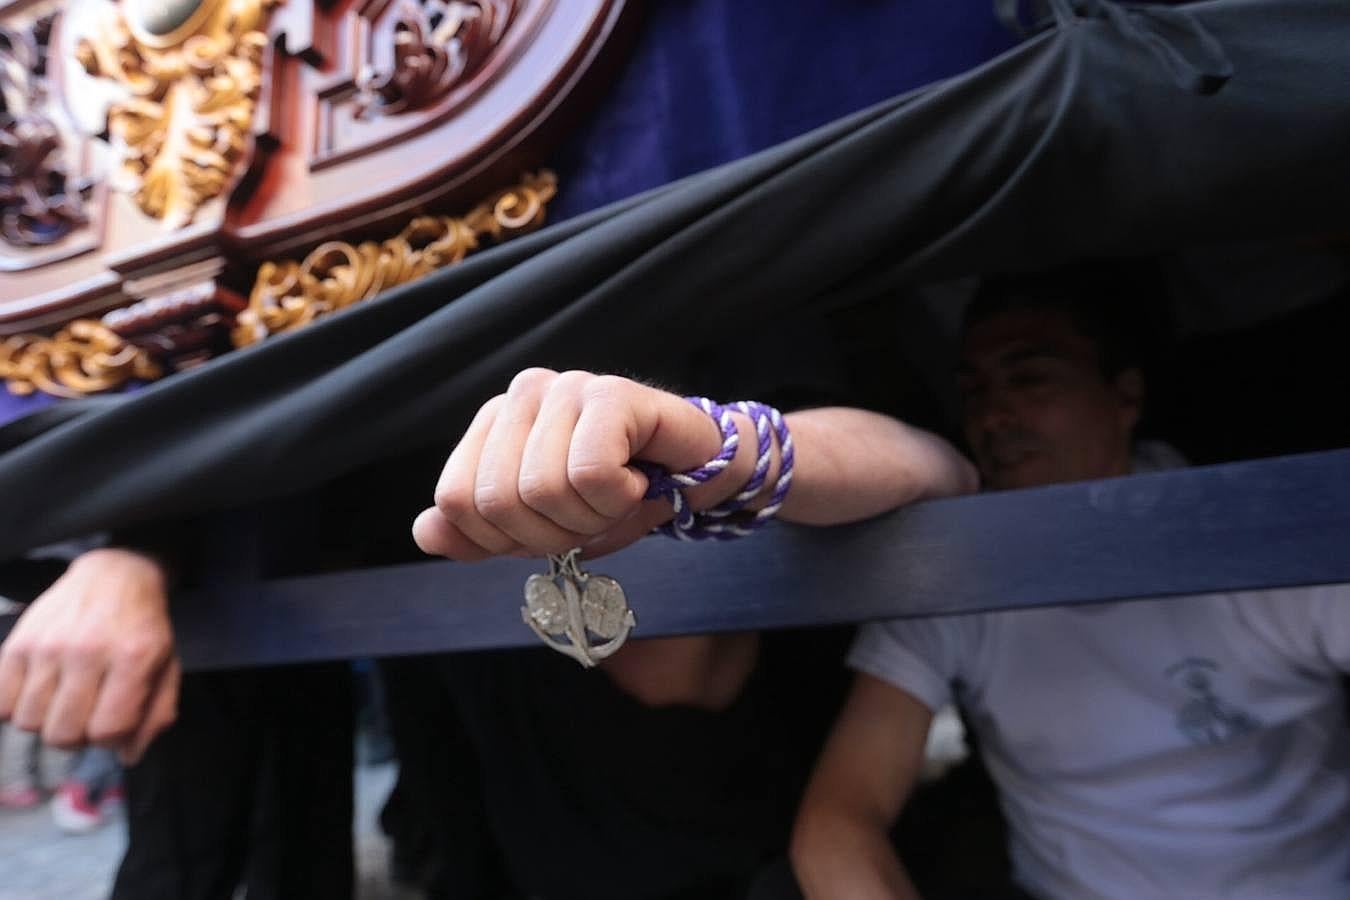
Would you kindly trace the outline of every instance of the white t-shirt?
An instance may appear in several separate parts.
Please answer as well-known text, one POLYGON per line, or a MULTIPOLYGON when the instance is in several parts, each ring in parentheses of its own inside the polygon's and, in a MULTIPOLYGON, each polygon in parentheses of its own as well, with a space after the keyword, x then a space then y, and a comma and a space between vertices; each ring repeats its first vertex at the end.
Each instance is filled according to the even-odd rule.
POLYGON ((1038 896, 1058 900, 1129 900, 1229 898, 1319 900, 1350 897, 1350 738, 1340 673, 1350 669, 1350 587, 1338 586, 895 621, 865 627, 851 652, 850 665, 905 690, 935 711, 954 698, 964 703, 1010 824, 1012 861, 1019 883, 1038 896))

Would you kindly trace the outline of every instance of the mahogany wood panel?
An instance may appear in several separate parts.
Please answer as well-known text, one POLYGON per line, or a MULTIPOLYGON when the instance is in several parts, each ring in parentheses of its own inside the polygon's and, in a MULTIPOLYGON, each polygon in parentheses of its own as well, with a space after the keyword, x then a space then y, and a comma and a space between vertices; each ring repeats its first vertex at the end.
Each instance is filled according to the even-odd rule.
POLYGON ((518 180, 523 171, 546 161, 548 149, 574 123, 622 56, 636 6, 619 0, 342 0, 327 5, 306 0, 185 0, 156 4, 125 0, 11 0, 0 5, 0 67, 5 72, 0 128, 1 171, 22 170, 0 181, 0 254, 0 335, 55 330, 76 318, 200 289, 202 265, 209 264, 221 289, 246 295, 263 262, 300 257, 326 240, 386 239, 422 212, 458 212, 518 180))

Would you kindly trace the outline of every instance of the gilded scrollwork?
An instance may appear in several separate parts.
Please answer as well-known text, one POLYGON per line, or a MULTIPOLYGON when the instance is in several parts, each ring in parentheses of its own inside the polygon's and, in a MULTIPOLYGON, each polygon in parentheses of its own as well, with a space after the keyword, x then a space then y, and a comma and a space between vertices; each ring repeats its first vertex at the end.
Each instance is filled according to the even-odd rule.
POLYGON ((115 390, 132 381, 153 381, 182 366, 186 358, 195 363, 214 353, 212 334, 229 326, 232 345, 241 348, 275 334, 292 331, 327 315, 464 259, 486 242, 500 242, 539 227, 557 187, 553 173, 546 171, 523 177, 519 184, 493 194, 462 217, 420 215, 389 240, 356 244, 333 241, 317 247, 302 261, 266 262, 260 267, 247 303, 210 279, 106 314, 101 320, 74 320, 53 335, 22 334, 0 339, 0 376, 13 394, 28 395, 36 391, 67 398, 115 390))
POLYGON ((46 73, 48 46, 55 14, 40 18, 24 30, 0 26, 0 237, 13 246, 34 247, 53 245, 88 222, 85 200, 91 185, 67 175, 62 133, 44 110, 47 92, 46 73))
POLYGON ((162 375, 162 369, 145 350, 129 343, 103 324, 90 320, 76 320, 52 336, 18 335, 0 341, 0 374, 13 394, 24 396, 39 391, 59 397, 72 398, 115 389, 133 380, 154 380, 162 375))
POLYGON ((419 216, 387 241, 352 244, 332 241, 314 249, 305 259, 262 263, 247 303, 211 280, 110 312, 98 321, 80 318, 53 335, 16 335, 0 340, 0 378, 15 395, 42 393, 69 398, 115 390, 133 381, 148 382, 214 354, 212 333, 229 327, 232 344, 239 348, 294 329, 461 260, 487 242, 496 243, 538 228, 559 185, 551 171, 542 171, 488 197, 463 216, 419 216))
POLYGON ((484 238, 499 242, 539 226, 544 220, 546 206, 556 192, 556 180, 550 171, 524 178, 520 184, 494 194, 463 217, 420 216, 393 237, 380 242, 368 241, 357 245, 333 241, 317 247, 304 259, 264 263, 260 268, 246 309, 238 315, 233 335, 235 346, 243 347, 275 334, 294 330, 322 317, 459 261, 478 248, 484 238))
POLYGON ((356 115, 367 118, 394 115, 427 107, 450 93, 452 89, 476 73, 500 43, 519 11, 521 0, 401 0, 394 29, 393 65, 386 71, 367 69, 357 79, 356 115))
POLYGON ((268 42, 265 28, 268 12, 281 0, 188 0, 185 12, 166 29, 155 27, 165 17, 143 9, 140 15, 120 9, 95 37, 82 39, 76 46, 76 59, 90 75, 121 83, 129 96, 109 107, 106 125, 122 160, 122 182, 143 212, 174 227, 190 223, 200 206, 224 193, 238 173, 240 163, 250 151, 253 117, 262 89, 263 58, 268 42))

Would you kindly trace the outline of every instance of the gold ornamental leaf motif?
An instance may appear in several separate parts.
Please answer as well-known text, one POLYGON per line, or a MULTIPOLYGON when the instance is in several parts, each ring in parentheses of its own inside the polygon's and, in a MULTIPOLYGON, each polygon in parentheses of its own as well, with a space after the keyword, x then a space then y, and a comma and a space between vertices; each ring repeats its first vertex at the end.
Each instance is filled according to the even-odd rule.
POLYGON ((163 372, 144 350, 128 343, 105 326, 95 321, 77 320, 50 338, 30 335, 13 336, 0 343, 0 374, 13 394, 24 396, 38 390, 57 397, 74 398, 117 388, 132 380, 155 380, 163 372))
POLYGON ((418 216, 393 237, 378 243, 369 240, 358 245, 334 241, 315 248, 303 261, 266 262, 259 269, 246 309, 238 315, 232 337, 235 347, 245 347, 271 335, 293 331, 317 319, 458 262, 480 247, 483 238, 499 242, 536 228, 544 222, 546 206, 556 193, 556 179, 550 171, 524 177, 520 184, 494 194, 462 217, 418 216))
MULTIPOLYGON (((520 184, 495 193, 462 217, 418 216, 389 240, 355 245, 333 241, 317 247, 303 260, 270 261, 260 264, 246 308, 234 318, 230 337, 237 348, 247 346, 271 335, 292 331, 324 316, 462 260, 487 240, 499 242, 539 227, 544 221, 546 206, 556 193, 556 178, 548 171, 523 177, 520 184)), ((38 391, 67 399, 115 390, 134 380, 153 381, 166 375, 165 367, 145 349, 129 342, 108 326, 121 327, 118 309, 99 320, 75 320, 53 335, 21 334, 0 341, 0 378, 15 395, 28 395, 38 391)))
POLYGON ((201 206, 225 193, 251 148, 250 129, 262 87, 262 62, 268 39, 262 30, 268 12, 282 0, 146 0, 118 13, 96 36, 79 41, 75 57, 89 75, 122 83, 130 96, 109 108, 106 125, 122 161, 119 186, 128 191, 143 212, 176 228, 190 223, 201 206))

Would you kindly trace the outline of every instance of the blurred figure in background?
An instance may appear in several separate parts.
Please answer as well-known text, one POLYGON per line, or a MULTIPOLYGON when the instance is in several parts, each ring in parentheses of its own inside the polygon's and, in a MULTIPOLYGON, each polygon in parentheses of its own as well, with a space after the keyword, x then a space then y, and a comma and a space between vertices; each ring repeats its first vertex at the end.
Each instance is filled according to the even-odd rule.
POLYGON ((121 768, 113 752, 103 747, 91 746, 79 752, 75 757, 67 775, 57 788, 51 800, 51 811, 53 820, 59 829, 68 834, 83 834, 91 832, 107 824, 121 810, 123 797, 121 768))

